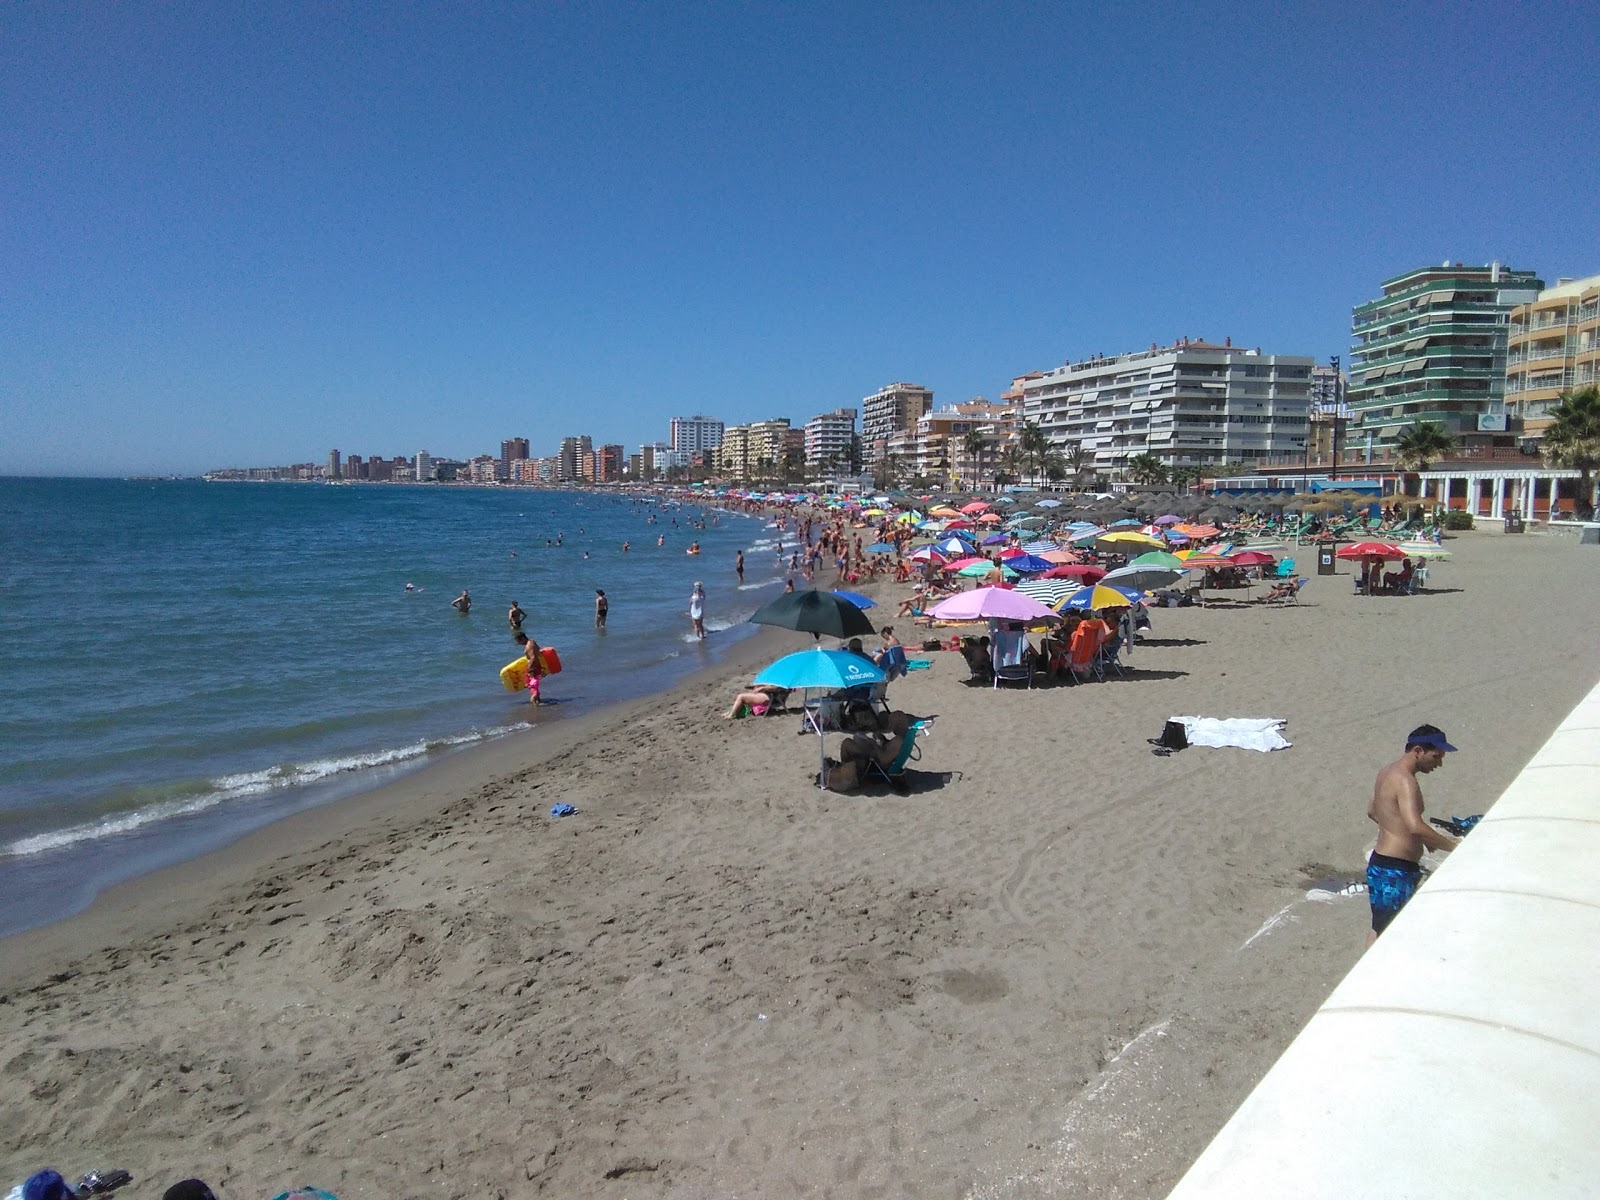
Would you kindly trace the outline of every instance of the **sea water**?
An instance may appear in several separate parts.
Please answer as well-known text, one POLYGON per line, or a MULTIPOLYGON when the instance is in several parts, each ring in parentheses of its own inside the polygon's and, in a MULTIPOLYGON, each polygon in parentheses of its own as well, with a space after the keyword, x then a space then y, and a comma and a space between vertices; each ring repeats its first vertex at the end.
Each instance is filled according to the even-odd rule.
POLYGON ((80 910, 105 886, 212 849, 283 815, 384 781, 443 752, 502 736, 538 738, 539 725, 672 684, 750 630, 745 618, 782 588, 776 529, 743 514, 609 493, 473 487, 0 479, 0 935, 80 910), (560 653, 565 671, 546 681, 540 710, 501 688, 498 670, 519 653, 505 615, 513 599, 528 613, 525 630, 560 653), (694 638, 686 610, 694 581, 706 583, 708 640, 694 638), (611 601, 607 629, 594 629, 595 588, 611 601), (469 616, 450 606, 463 587, 473 595, 469 616), (735 552, 747 556, 744 584, 734 576, 735 552))

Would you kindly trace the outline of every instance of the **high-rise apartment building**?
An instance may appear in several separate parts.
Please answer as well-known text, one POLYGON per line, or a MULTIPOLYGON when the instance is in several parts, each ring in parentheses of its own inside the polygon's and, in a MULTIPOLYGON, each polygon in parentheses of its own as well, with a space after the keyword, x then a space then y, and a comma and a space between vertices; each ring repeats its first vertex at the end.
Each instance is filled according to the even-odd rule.
POLYGON ((529 458, 530 444, 527 438, 516 437, 503 440, 500 446, 500 468, 498 479, 507 480, 512 479, 511 464, 516 460, 529 458))
POLYGON ((741 480, 749 478, 751 460, 749 426, 730 426, 723 431, 719 445, 713 450, 705 452, 714 457, 717 471, 728 479, 741 480))
POLYGON ((1066 452, 1080 445, 1092 454, 1096 472, 1105 473, 1125 469, 1130 459, 1149 453, 1166 466, 1199 466, 1251 460, 1270 454, 1301 453, 1306 442, 1312 357, 1267 355, 1253 349, 1183 339, 1178 344, 1110 357, 1099 356, 1023 379, 1023 420, 1038 425, 1055 451, 1066 452))
POLYGON ((675 451, 691 454, 717 449, 721 445, 725 431, 724 423, 718 419, 700 415, 686 417, 673 417, 670 423, 670 447, 675 451))
POLYGON ((753 422, 748 427, 748 470, 756 475, 767 477, 777 474, 782 465, 786 435, 791 431, 789 418, 783 417, 753 422))
POLYGON ((1419 420, 1439 424, 1463 446, 1506 438, 1505 396, 1508 322, 1511 309, 1534 300, 1544 285, 1533 272, 1512 270, 1497 263, 1471 267, 1447 262, 1441 266, 1419 268, 1383 282, 1381 297, 1353 308, 1349 401, 1364 434, 1373 444, 1388 446, 1419 420))
POLYGON ((1600 383, 1600 275, 1579 279, 1560 279, 1556 286, 1540 292, 1534 300, 1516 307, 1509 313, 1505 395, 1507 411, 1527 438, 1538 439, 1549 425, 1550 412, 1565 391, 1600 383))
POLYGON ((596 463, 594 481, 598 483, 615 482, 621 480, 625 459, 624 447, 619 444, 607 444, 600 447, 596 454, 596 463))
POLYGON ((326 478, 330 480, 337 480, 343 477, 341 462, 341 452, 337 449, 333 449, 329 452, 326 469, 326 478))
POLYGON ((563 438, 560 444, 558 455, 557 482, 571 482, 592 477, 592 438, 588 435, 563 438), (585 455, 591 458, 591 469, 587 474, 584 469, 585 455))
POLYGON ((834 468, 847 471, 851 457, 855 453, 857 409, 851 408, 840 408, 827 413, 818 414, 805 423, 803 432, 805 462, 812 471, 819 471, 834 468))
POLYGON ((428 451, 422 450, 415 455, 413 470, 413 480, 417 482, 427 482, 433 479, 433 469, 431 456, 428 451))
POLYGON ((862 399, 862 448, 868 463, 880 462, 888 452, 888 443, 896 433, 914 430, 918 420, 932 408, 933 392, 918 385, 903 383, 893 383, 862 399))

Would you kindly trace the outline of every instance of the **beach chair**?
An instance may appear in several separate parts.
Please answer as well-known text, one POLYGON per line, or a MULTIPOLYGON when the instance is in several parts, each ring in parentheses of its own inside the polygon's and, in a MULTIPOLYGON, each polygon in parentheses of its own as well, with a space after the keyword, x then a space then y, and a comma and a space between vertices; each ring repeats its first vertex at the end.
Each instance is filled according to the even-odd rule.
POLYGON ((1123 678, 1127 678, 1127 670, 1120 658, 1124 643, 1120 637, 1114 637, 1102 644, 1095 661, 1095 674, 1102 682, 1110 671, 1114 671, 1123 678))
POLYGON ((1293 578, 1296 566, 1296 559, 1292 558, 1285 558, 1278 563, 1275 572, 1275 577, 1279 579, 1284 579, 1293 578))
POLYGON ((1428 570, 1426 562, 1420 562, 1414 567, 1414 572, 1410 581, 1409 594, 1415 594, 1419 591, 1424 589, 1427 580, 1428 570))
POLYGON ((900 752, 887 767, 874 760, 863 760, 861 780, 880 779, 900 794, 908 794, 909 784, 905 777, 908 762, 921 760, 920 739, 927 736, 931 729, 931 719, 912 723, 902 744, 900 752))
POLYGON ((1033 657, 1024 631, 997 630, 991 637, 991 659, 993 671, 993 687, 997 689, 1003 680, 1024 682, 1030 689, 1033 685, 1033 657))

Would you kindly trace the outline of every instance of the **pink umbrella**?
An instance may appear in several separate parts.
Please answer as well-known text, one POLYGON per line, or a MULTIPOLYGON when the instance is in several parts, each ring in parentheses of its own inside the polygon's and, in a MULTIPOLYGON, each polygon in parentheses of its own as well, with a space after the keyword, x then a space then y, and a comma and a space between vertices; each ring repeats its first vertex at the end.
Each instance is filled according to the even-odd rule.
POLYGON ((1056 564, 1073 564, 1081 562, 1080 556, 1069 550, 1051 550, 1040 553, 1039 557, 1056 564))
POLYGON ((948 571, 959 571, 975 564, 988 563, 988 559, 977 556, 970 556, 946 563, 944 569, 948 571))
POLYGON ((1026 552, 1019 547, 1013 546, 1000 552, 1000 558, 1006 559, 1023 556, 1026 552))
POLYGON ((1155 519, 1154 524, 1159 525, 1170 525, 1178 523, 1181 518, 1172 514, 1166 514, 1155 519))
POLYGON ((1077 579, 1088 585, 1097 582, 1107 574, 1106 569, 1090 564, 1067 564, 1054 567, 1042 574, 1039 578, 1046 579, 1077 579))
POLYGON ((965 514, 971 514, 983 512, 990 507, 987 503, 974 501, 962 507, 959 511, 965 514))
POLYGON ((944 527, 946 531, 963 529, 970 530, 974 528, 973 522, 965 520, 951 520, 944 527))
POLYGON ((1239 566, 1267 566, 1274 565, 1276 561, 1271 555, 1257 551, 1243 551, 1230 556, 1232 562, 1239 566))
POLYGON ((996 587, 981 587, 949 598, 929 609, 927 615, 937 620, 954 622, 990 619, 1023 621, 1029 623, 1060 621, 1060 616, 1047 606, 1020 592, 996 587))

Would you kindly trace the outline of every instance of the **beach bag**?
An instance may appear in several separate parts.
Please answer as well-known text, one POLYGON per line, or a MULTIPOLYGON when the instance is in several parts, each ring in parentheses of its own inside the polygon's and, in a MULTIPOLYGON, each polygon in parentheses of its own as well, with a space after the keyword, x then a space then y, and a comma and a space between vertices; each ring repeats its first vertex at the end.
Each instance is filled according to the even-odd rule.
POLYGON ((857 733, 877 731, 879 727, 876 713, 869 702, 860 700, 851 700, 846 703, 841 723, 844 730, 857 733))
POLYGON ((1162 733, 1158 738, 1148 739, 1149 743, 1156 748, 1155 753, 1168 754, 1188 748, 1189 744, 1185 727, 1182 722, 1168 719, 1165 723, 1162 733))
POLYGON ((923 652, 935 651, 943 650, 943 645, 938 639, 929 639, 923 641, 921 648, 923 652))

